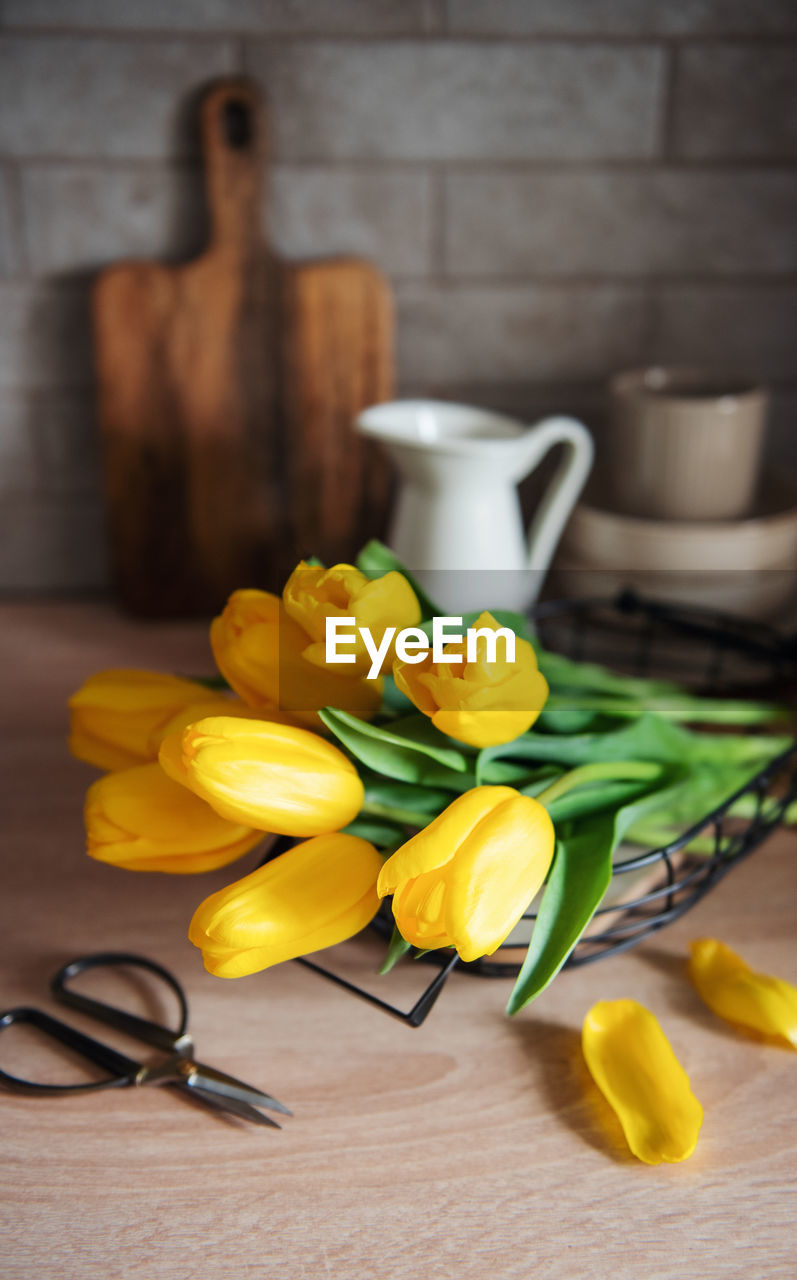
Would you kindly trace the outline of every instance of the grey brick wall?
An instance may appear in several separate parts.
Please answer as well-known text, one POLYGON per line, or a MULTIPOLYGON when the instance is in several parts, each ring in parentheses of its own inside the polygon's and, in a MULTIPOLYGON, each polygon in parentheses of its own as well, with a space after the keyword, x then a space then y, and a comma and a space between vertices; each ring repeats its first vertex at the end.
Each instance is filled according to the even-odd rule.
POLYGON ((218 74, 242 70, 260 81, 270 101, 274 147, 262 224, 282 253, 292 256, 349 251, 375 258, 392 276, 398 299, 400 391, 470 399, 531 417, 555 408, 577 412, 600 431, 605 379, 617 368, 653 361, 701 363, 769 381, 775 395, 768 452, 772 466, 797 471, 797 7, 792 0, 393 0, 0 0, 0 589, 64 589, 102 586, 106 576, 87 303, 91 277, 101 265, 128 256, 180 259, 201 248, 205 225, 192 116, 201 86, 218 74))

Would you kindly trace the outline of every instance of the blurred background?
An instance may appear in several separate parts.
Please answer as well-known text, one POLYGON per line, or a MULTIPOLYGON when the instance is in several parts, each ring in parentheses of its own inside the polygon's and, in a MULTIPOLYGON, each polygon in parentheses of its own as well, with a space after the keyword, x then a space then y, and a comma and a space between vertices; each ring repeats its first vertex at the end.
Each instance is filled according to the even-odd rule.
POLYGON ((702 365, 768 384, 772 393, 767 465, 783 476, 797 471, 797 7, 792 0, 299 0, 0 0, 0 590, 95 590, 109 583, 92 354, 89 290, 99 269, 127 257, 179 262, 201 251, 207 238, 196 111, 202 89, 219 76, 244 73, 259 84, 269 105, 271 140, 261 223, 280 255, 299 258, 350 252, 374 261, 389 277, 396 296, 397 390, 403 396, 431 395, 502 409, 528 421, 551 410, 574 413, 601 439, 607 378, 618 370, 652 363, 702 365))

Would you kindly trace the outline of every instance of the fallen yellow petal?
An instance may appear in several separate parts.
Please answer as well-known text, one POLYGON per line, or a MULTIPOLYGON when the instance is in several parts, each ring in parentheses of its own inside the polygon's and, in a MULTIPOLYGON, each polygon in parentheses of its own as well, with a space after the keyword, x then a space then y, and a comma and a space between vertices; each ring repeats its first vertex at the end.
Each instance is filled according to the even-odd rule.
POLYGON ((704 938, 692 942, 689 975, 702 1000, 718 1015, 728 1021, 783 1040, 797 1048, 797 987, 782 979, 752 970, 738 954, 716 939, 704 938))
POLYGON ((583 1054, 592 1077, 618 1116, 631 1151, 644 1163, 678 1162, 687 1159, 694 1151, 703 1117, 703 1109, 691 1090, 689 1080, 654 1015, 642 1005, 630 999, 597 1002, 585 1017, 582 1034, 583 1054))

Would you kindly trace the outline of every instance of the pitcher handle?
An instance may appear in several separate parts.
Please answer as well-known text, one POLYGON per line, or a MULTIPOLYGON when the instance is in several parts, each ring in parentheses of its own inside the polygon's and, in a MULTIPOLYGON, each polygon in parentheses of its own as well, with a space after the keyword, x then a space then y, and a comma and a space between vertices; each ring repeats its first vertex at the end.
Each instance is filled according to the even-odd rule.
POLYGON ((556 444, 565 444, 567 449, 529 527, 527 545, 527 568, 541 573, 547 570, 566 523, 587 479, 594 458, 594 446, 592 438, 586 427, 576 419, 564 415, 544 419, 533 428, 532 434, 536 446, 533 466, 556 444))

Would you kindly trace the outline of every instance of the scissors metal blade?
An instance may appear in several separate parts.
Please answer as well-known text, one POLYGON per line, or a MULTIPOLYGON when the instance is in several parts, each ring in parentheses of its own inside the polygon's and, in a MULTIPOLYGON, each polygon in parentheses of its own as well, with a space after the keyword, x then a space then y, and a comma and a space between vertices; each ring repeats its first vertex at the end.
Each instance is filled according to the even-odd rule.
POLYGON ((157 1065, 142 1067, 137 1074, 136 1083, 140 1085, 151 1084, 190 1083, 222 1097, 235 1098, 250 1105, 269 1108, 290 1116, 294 1113, 274 1097, 206 1064, 200 1063, 178 1051, 157 1065))
POLYGON ((256 1124, 281 1129, 281 1125, 270 1117, 262 1113, 245 1101, 229 1096, 224 1096, 205 1089, 196 1083, 188 1079, 180 1082, 176 1087, 185 1090, 204 1104, 222 1112, 229 1113, 256 1124))
POLYGON ((225 1098, 233 1098, 254 1106, 267 1108, 289 1116, 293 1113, 274 1097, 245 1083, 234 1077, 202 1063, 187 1059, 186 1065, 190 1065, 191 1071, 187 1079, 206 1091, 220 1095, 225 1098))

